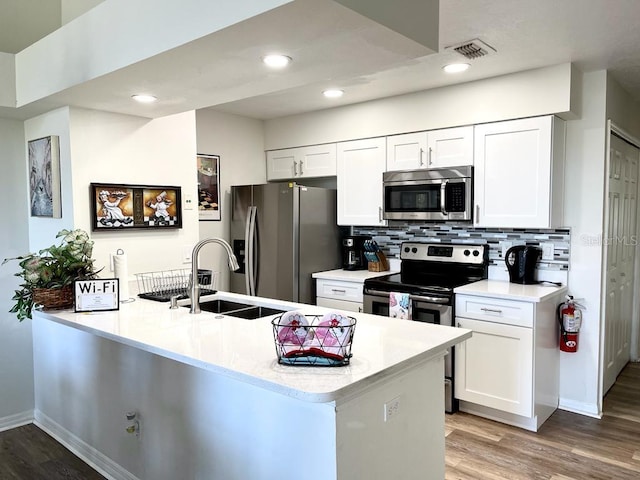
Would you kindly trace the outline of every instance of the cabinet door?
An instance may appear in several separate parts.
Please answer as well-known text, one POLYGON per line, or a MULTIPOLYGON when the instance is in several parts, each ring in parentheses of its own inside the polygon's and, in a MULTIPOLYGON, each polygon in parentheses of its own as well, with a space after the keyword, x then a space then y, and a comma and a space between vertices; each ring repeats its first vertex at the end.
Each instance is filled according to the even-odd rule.
POLYGON ((386 170, 390 171, 414 169, 426 167, 427 132, 419 132, 406 134, 389 136, 387 138, 387 147, 386 170))
POLYGON ((452 167, 458 166, 473 165, 473 146, 474 134, 472 126, 461 127, 429 131, 427 137, 426 163, 429 168, 452 167))
POLYGON ((552 130, 553 116, 533 118, 479 125, 475 127, 474 190, 476 208, 474 221, 477 226, 496 227, 547 228, 551 226, 551 188, 552 130))
POLYGON ((296 148, 280 150, 270 151, 266 151, 267 173, 267 181, 273 180, 290 179, 295 177, 296 173, 294 170, 294 161, 296 161, 296 148))
POLYGON ((456 317, 457 326, 474 331, 471 338, 456 346, 455 369, 455 394, 456 398, 503 411, 527 417, 533 417, 533 329, 456 317))
POLYGON ((299 152, 297 170, 297 177, 304 178, 336 176, 336 143, 329 144, 317 145, 305 147, 300 147, 299 152))
POLYGON ((267 181, 276 180, 304 178, 324 177, 336 175, 336 143, 325 144, 270 151, 266 151, 267 167, 267 181))
POLYGON ((363 304, 361 303, 349 301, 333 299, 318 297, 316 302, 317 306, 339 310, 363 313, 363 304))
POLYGON ((359 225, 366 226, 387 225, 382 218, 383 191, 382 184, 382 178, 385 167, 385 153, 386 141, 384 137, 337 143, 337 185, 338 225, 359 225))

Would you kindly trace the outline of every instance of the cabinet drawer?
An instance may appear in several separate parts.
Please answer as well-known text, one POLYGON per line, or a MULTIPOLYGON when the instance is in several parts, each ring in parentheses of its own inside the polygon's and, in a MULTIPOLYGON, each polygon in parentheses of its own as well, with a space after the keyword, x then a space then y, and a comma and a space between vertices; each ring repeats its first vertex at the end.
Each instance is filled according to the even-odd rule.
POLYGON ((317 297, 321 297, 363 303, 363 283, 359 282, 350 282, 330 280, 320 279, 316 279, 317 297))
POLYGON ((519 301, 483 297, 468 295, 456 295, 455 305, 456 309, 456 316, 474 319, 489 321, 496 323, 506 324, 533 328, 534 310, 534 303, 519 301))

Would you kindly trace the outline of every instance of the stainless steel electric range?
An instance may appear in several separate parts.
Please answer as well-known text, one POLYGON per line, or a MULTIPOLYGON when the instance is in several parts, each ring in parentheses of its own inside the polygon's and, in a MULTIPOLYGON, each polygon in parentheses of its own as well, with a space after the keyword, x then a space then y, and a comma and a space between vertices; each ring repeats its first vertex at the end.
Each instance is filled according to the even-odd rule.
MULTIPOLYGON (((488 264, 488 245, 459 245, 432 243, 404 242, 401 247, 401 262, 400 273, 367 279, 364 283, 364 312, 385 316, 389 316, 390 293, 408 294, 410 318, 414 321, 454 326, 454 288, 487 278, 488 264)), ((450 413, 457 411, 457 403, 454 397, 454 371, 455 353, 453 347, 445 358, 445 410, 450 413)))

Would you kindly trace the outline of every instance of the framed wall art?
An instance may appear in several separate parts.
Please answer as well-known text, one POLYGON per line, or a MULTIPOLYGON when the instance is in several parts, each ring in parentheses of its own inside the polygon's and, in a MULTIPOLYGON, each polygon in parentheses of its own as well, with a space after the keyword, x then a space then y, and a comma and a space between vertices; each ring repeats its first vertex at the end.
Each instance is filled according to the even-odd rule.
POLYGON ((61 207, 61 193, 59 137, 54 135, 28 141, 29 182, 30 202, 31 217, 42 217, 61 218, 62 214, 61 207))
POLYGON ((216 155, 198 154, 197 159, 198 191, 198 202, 199 220, 204 221, 210 220, 217 221, 221 220, 220 199, 220 156, 216 155))
POLYGON ((103 231, 139 228, 152 228, 157 229, 182 228, 181 188, 174 186, 153 186, 99 183, 90 183, 90 194, 92 225, 92 231, 103 231))

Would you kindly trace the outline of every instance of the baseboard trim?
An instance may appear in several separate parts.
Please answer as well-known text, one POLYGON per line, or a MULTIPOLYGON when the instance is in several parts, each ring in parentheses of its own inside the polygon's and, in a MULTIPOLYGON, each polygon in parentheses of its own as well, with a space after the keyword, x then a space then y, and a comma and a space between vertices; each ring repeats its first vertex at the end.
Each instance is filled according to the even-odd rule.
POLYGON ((29 410, 16 414, 0 418, 0 432, 33 423, 34 419, 34 410, 29 410))
POLYGON ((595 418, 602 419, 603 414, 598 408, 596 404, 591 404, 564 399, 561 398, 559 402, 559 409, 595 418))
POLYGON ((61 426, 41 412, 37 410, 34 413, 34 418, 33 423, 46 432, 105 477, 110 480, 139 480, 138 478, 109 458, 61 426))

